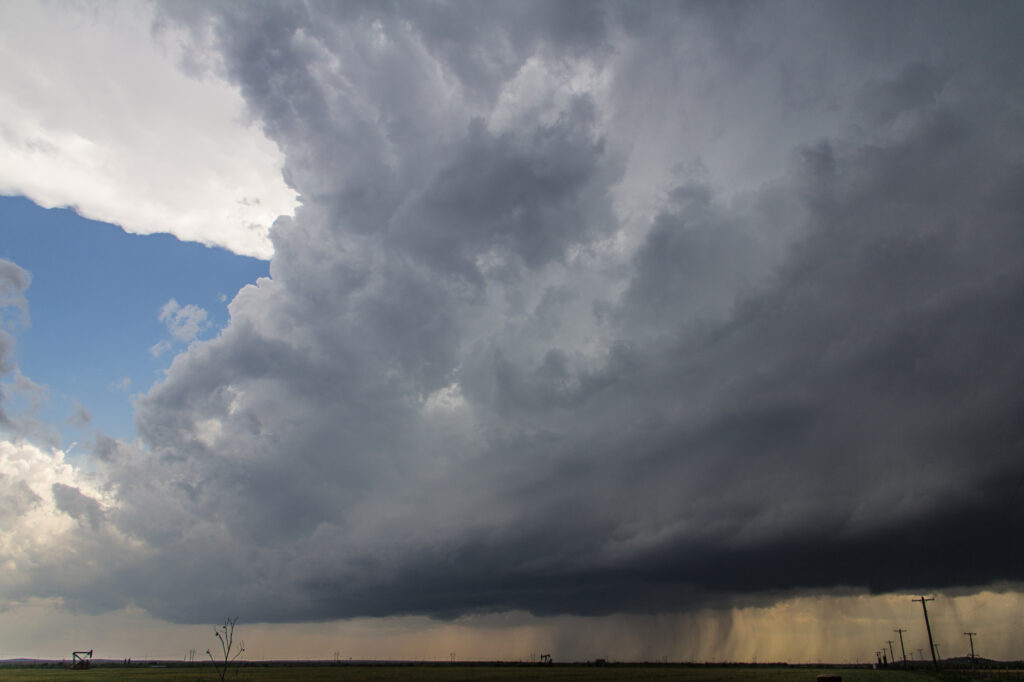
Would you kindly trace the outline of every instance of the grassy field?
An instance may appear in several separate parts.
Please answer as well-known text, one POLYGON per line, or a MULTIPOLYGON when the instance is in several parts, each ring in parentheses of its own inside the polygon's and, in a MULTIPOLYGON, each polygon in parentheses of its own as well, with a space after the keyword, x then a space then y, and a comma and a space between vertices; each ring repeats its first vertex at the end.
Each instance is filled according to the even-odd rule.
MULTIPOLYGON (((933 681, 937 678, 925 673, 860 669, 828 669, 773 667, 608 666, 600 667, 576 666, 394 665, 345 665, 339 666, 271 665, 239 667, 229 670, 227 679, 239 682, 268 682, 290 680, 357 682, 474 682, 488 680, 508 681, 553 680, 721 682, 814 682, 818 674, 825 672, 841 675, 844 682, 916 682, 933 681)), ((49 668, 0 668, 0 679, 13 682, 92 681, 134 682, 207 681, 220 679, 212 668, 192 666, 158 668, 109 666, 98 666, 89 670, 77 671, 49 668)), ((998 679, 1021 679, 1014 676, 1000 675, 998 679)))

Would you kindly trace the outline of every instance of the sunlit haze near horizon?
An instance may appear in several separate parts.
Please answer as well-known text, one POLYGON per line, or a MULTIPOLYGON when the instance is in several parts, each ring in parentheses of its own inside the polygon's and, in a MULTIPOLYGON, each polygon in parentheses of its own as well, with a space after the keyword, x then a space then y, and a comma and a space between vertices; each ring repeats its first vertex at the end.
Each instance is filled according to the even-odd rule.
POLYGON ((0 657, 62 658, 92 648, 98 658, 177 659, 212 646, 212 628, 236 616, 247 659, 538 660, 871 662, 896 629, 906 629, 908 655, 926 645, 921 595, 944 656, 967 655, 969 631, 982 657, 1024 659, 1024 392, 1024 4, 1012 2, 594 2, 570 0, 475 2, 66 2, 11 0, 0 4, 0 657))

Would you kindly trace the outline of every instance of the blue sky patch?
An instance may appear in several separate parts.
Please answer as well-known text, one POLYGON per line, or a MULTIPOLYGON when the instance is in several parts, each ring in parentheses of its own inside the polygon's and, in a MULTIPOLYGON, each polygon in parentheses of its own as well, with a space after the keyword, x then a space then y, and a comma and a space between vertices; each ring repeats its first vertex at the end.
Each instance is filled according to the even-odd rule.
POLYGON ((173 335, 167 324, 184 308, 205 310, 196 339, 213 338, 228 320, 227 304, 241 287, 269 274, 269 262, 190 242, 183 242, 169 235, 131 235, 115 225, 84 219, 69 209, 44 209, 22 197, 0 197, 0 255, 32 273, 32 281, 26 295, 29 306, 27 324, 14 324, 12 330, 18 341, 14 356, 23 375, 49 389, 38 417, 60 427, 64 447, 96 430, 121 438, 134 437, 131 396, 147 391, 185 344, 173 335), (84 424, 78 404, 92 417, 84 424), (172 299, 177 304, 170 307, 161 322, 160 316, 172 299))

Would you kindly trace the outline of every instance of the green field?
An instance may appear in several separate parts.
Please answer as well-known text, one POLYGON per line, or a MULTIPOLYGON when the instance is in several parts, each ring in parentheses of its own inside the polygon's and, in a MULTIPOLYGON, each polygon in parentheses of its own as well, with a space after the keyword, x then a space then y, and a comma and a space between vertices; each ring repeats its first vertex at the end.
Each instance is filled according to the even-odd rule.
MULTIPOLYGON (((229 670, 227 680, 254 682, 290 680, 378 682, 462 682, 490 680, 614 680, 704 682, 814 682, 818 674, 825 672, 841 675, 844 682, 903 682, 934 681, 937 677, 926 673, 861 669, 827 669, 778 667, 670 666, 615 665, 596 667, 577 665, 562 666, 412 665, 270 665, 264 666, 252 665, 229 670)), ((219 679, 212 668, 193 666, 157 668, 143 667, 97 666, 89 670, 76 671, 42 667, 0 668, 0 679, 13 682, 90 681, 111 680, 117 682, 209 681, 219 679)), ((1015 675, 1003 673, 995 679, 1022 679, 1015 675)))

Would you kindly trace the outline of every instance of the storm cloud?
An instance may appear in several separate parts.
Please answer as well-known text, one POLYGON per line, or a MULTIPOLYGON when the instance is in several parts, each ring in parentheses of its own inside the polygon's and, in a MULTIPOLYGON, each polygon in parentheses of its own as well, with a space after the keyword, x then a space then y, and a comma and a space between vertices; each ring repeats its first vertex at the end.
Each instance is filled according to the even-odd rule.
MULTIPOLYGON (((163 5, 160 20, 183 30, 197 59, 238 85, 252 115, 285 154, 285 178, 302 203, 273 225, 271 276, 237 292, 226 329, 176 355, 163 379, 136 403, 140 445, 103 440, 97 460, 117 499, 105 510, 67 484, 54 484, 56 502, 91 532, 132 539, 111 570, 121 594, 155 615, 179 622, 216 622, 229 612, 264 621, 525 610, 540 615, 668 612, 755 601, 794 591, 975 589, 1024 578, 1020 504, 1024 467, 1024 318, 1024 99, 1020 5, 944 3, 416 3, 290 3, 163 5)), ((81 608, 100 610, 125 603, 99 590, 81 608)), ((37 596, 61 592, 56 582, 38 581, 37 596)), ((4 509, 33 503, 22 491, 4 509)))

